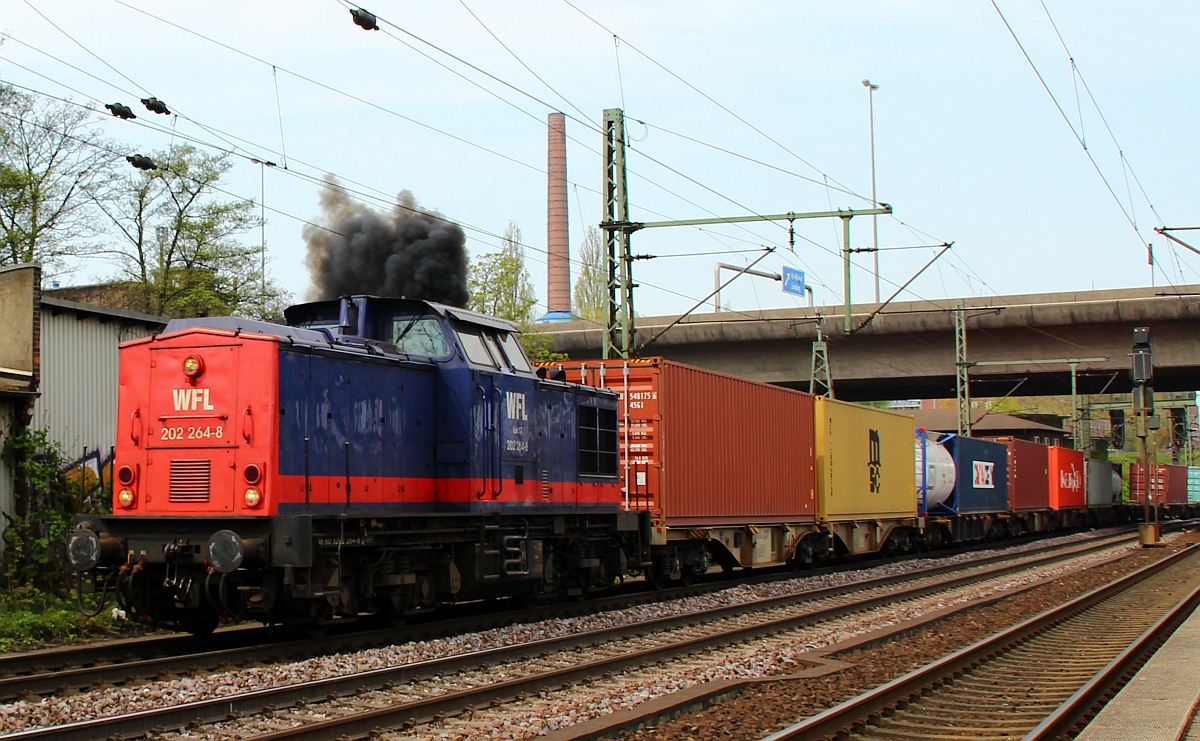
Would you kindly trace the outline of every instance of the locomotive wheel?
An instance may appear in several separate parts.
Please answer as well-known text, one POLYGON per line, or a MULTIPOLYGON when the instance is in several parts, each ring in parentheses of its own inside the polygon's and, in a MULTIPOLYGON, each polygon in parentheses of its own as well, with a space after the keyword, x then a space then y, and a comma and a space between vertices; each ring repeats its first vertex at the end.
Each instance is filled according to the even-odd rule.
POLYGON ((570 572, 563 581, 563 597, 568 600, 573 601, 583 601, 587 596, 590 590, 591 581, 589 572, 584 570, 575 569, 570 572))
POLYGON ((381 595, 377 598, 379 606, 378 612, 382 616, 388 627, 393 628, 400 628, 407 624, 408 620, 408 615, 401 608, 396 605, 395 600, 391 595, 381 595))

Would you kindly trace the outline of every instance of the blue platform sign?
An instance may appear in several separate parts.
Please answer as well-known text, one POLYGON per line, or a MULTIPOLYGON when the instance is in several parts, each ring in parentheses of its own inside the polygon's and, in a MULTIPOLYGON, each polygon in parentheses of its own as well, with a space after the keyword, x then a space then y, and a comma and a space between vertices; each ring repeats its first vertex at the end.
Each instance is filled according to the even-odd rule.
POLYGON ((805 273, 799 270, 784 266, 782 270, 782 290, 787 293, 797 295, 803 297, 805 290, 805 273))

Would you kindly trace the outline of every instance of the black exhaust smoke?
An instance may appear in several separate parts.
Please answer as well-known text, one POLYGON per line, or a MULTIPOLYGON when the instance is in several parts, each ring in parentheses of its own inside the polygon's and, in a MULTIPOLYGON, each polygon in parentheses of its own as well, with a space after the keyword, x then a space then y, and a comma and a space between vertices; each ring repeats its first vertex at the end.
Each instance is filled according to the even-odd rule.
POLYGON ((418 207, 410 191, 402 191, 390 217, 352 200, 331 175, 326 177, 327 186, 320 197, 324 228, 308 225, 302 231, 307 247, 306 264, 313 282, 309 300, 324 300, 346 295, 365 294, 384 297, 422 299, 463 307, 468 301, 467 277, 468 263, 464 233, 459 226, 418 207))

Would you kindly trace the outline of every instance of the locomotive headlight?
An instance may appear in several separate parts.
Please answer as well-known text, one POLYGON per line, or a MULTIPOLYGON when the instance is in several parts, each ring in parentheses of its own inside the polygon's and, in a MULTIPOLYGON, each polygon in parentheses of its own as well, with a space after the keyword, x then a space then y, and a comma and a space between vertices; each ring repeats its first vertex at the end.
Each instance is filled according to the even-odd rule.
POLYGON ((257 507, 261 502, 262 496, 260 490, 254 487, 248 487, 244 493, 244 500, 246 505, 250 507, 257 507))
POLYGON ((120 506, 126 508, 132 507, 136 498, 134 493, 131 489, 124 488, 118 491, 117 500, 120 506))
POLYGON ((203 371, 203 361, 198 355, 189 355, 183 362, 182 367, 183 373, 190 378, 197 378, 203 371))

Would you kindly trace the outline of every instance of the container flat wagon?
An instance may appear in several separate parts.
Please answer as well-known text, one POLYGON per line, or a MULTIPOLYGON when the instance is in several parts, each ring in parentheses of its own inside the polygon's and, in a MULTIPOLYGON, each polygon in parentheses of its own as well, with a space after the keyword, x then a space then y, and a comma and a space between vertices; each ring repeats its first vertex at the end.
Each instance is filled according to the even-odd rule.
POLYGON ((710 559, 727 569, 778 564, 793 559, 804 539, 819 538, 814 451, 814 396, 658 358, 572 361, 542 365, 566 381, 610 390, 619 393, 618 424, 623 463, 621 473, 629 509, 651 511, 653 561, 663 565, 660 579, 676 579, 706 572, 710 559))
POLYGON ((902 552, 910 550, 921 535, 914 478, 915 464, 912 418, 905 415, 816 396, 816 448, 818 520, 831 541, 830 546, 840 553, 858 554, 893 550, 902 552))
POLYGON ((939 435, 935 443, 929 443, 930 433, 918 434, 918 447, 924 439, 924 450, 919 446, 916 453, 932 460, 939 456, 952 464, 954 473, 953 484, 948 490, 943 487, 928 492, 924 500, 923 512, 929 516, 928 528, 943 530, 933 539, 971 540, 1008 534, 1009 485, 1008 448, 1004 443, 950 434, 939 435))

